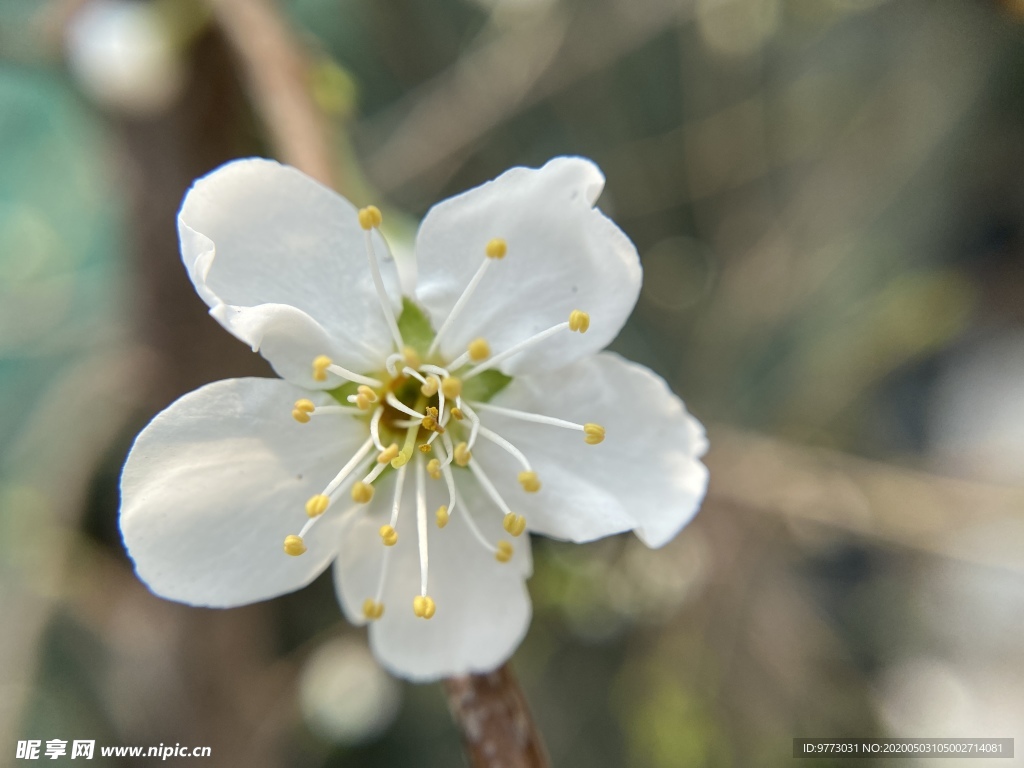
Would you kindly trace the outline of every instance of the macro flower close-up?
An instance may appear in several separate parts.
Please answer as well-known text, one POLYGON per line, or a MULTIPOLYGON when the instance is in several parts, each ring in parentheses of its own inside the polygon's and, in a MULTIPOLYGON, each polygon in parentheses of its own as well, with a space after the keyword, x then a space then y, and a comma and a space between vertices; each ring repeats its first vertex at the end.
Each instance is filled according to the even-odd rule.
POLYGON ((515 651, 530 625, 530 532, 578 543, 632 530, 647 547, 663 547, 700 508, 709 476, 700 459, 707 447, 703 429, 658 375, 603 349, 616 337, 637 301, 641 284, 640 260, 630 239, 595 206, 605 178, 590 160, 560 156, 537 169, 519 168, 432 207, 419 226, 411 258, 395 258, 381 230, 383 214, 373 205, 361 209, 292 167, 261 159, 235 160, 194 182, 177 218, 182 257, 196 291, 222 326, 267 359, 281 379, 237 378, 211 383, 180 398, 152 420, 136 440, 122 473, 121 532, 139 576, 156 595, 197 606, 230 607, 265 600, 306 586, 330 565, 342 612, 354 624, 369 624, 370 645, 379 661, 397 675, 420 681, 495 669, 515 651))
POLYGON ((188 758, 216 768, 793 768, 832 768, 849 754, 887 764, 894 753, 939 768, 951 754, 1006 758, 1024 732, 1024 141, 1024 2, 725 0, 13 0, 0 10, 0 432, 0 763, 83 759, 117 767, 188 758))

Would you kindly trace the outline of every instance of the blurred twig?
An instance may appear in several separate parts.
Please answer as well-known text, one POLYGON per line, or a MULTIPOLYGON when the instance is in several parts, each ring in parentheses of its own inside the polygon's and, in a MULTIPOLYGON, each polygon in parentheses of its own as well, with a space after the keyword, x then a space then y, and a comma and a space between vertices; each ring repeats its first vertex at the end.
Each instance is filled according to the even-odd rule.
POLYGON ((281 160, 300 169, 328 186, 337 187, 336 165, 333 161, 328 120, 315 102, 309 84, 310 63, 305 52, 271 0, 208 0, 218 24, 240 60, 254 104, 268 130, 277 154, 281 160))
POLYGON ((446 679, 444 685, 450 710, 460 730, 467 756, 472 768, 487 768, 492 765, 507 768, 547 768, 550 763, 538 731, 531 717, 526 700, 508 664, 493 672, 479 675, 467 675, 446 679))
POLYGON ((707 501, 775 515, 797 522, 815 523, 888 543, 992 567, 1024 571, 1024 537, 1007 534, 1009 527, 1024 522, 1024 488, 1006 487, 939 476, 849 456, 837 452, 799 447, 783 441, 719 428, 712 430, 709 460, 712 482, 707 501))
MULTIPOLYGON (((709 243, 720 265, 716 285, 697 324, 693 346, 707 366, 734 378, 742 359, 767 340, 800 333, 802 343, 775 356, 768 374, 754 378, 747 388, 766 390, 785 381, 787 396, 776 417, 781 422, 833 427, 866 392, 899 367, 934 352, 962 330, 971 310, 971 286, 953 270, 939 272, 932 263, 912 274, 891 268, 897 264, 921 266, 911 254, 941 247, 933 235, 903 235, 909 239, 888 254, 896 230, 890 221, 935 203, 943 187, 930 182, 927 192, 914 189, 946 163, 967 116, 976 110, 999 63, 998 48, 981 44, 975 16, 961 8, 954 14, 916 14, 905 6, 892 22, 903 27, 900 55, 858 92, 813 57, 788 70, 782 65, 750 94, 744 91, 707 113, 697 113, 669 133, 622 147, 604 168, 634 193, 619 201, 617 216, 635 216, 696 202, 697 236, 709 243), (830 101, 837 92, 849 93, 844 109, 829 112, 830 101), (765 207, 750 202, 756 189, 770 190, 765 207), (781 187, 770 180, 782 172, 792 182, 781 187), (731 221, 752 228, 738 239, 731 221), (778 141, 778 137, 806 135, 809 130, 814 139, 778 141), (655 172, 676 157, 671 173, 655 172)), ((683 73, 685 92, 697 92, 710 73, 690 66, 683 73)))
POLYGON ((368 120, 361 131, 369 138, 379 135, 387 136, 369 156, 366 165, 368 175, 382 192, 390 192, 449 163, 493 128, 584 77, 603 68, 651 39, 658 32, 688 16, 693 3, 677 0, 607 0, 597 6, 587 3, 572 20, 554 8, 533 21, 513 28, 464 55, 448 69, 380 115, 368 120), (568 37, 570 25, 575 33, 568 37))

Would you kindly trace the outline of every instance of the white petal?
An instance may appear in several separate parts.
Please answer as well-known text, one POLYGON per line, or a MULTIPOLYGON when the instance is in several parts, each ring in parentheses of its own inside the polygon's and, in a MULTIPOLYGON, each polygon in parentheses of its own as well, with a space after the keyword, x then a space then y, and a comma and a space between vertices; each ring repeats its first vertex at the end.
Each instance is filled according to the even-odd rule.
POLYGON ((417 268, 415 255, 413 251, 412 232, 405 233, 404 228, 396 232, 392 230, 391 241, 386 243, 398 274, 402 294, 411 297, 415 295, 417 276, 417 268))
MULTIPOLYGON (((343 366, 361 372, 377 369, 394 345, 369 272, 363 232, 358 223, 356 209, 347 200, 293 168, 260 158, 230 162, 195 182, 183 201, 178 223, 183 260, 198 292, 224 328, 263 353, 280 374, 303 386, 323 386, 312 382, 310 364, 315 356, 326 353, 343 366)), ((401 310, 397 269, 381 237, 373 235, 384 281, 395 312, 401 310)))
POLYGON ((539 493, 525 493, 516 480, 520 467, 502 449, 478 439, 473 456, 484 466, 512 509, 524 515, 531 531, 580 542, 631 529, 650 547, 664 546, 695 515, 704 496, 708 477, 707 469, 699 460, 708 447, 703 428, 659 377, 648 369, 607 352, 554 372, 516 378, 493 399, 494 405, 551 416, 579 423, 596 422, 606 427, 606 439, 599 445, 586 445, 581 432, 518 421, 497 414, 481 413, 483 423, 522 450, 543 483, 539 493))
POLYGON ((398 527, 398 543, 392 548, 384 548, 377 530, 389 521, 395 472, 382 478, 369 508, 359 508, 345 520, 339 556, 334 569, 336 587, 345 615, 354 623, 363 624, 362 603, 368 597, 375 597, 383 558, 390 559, 383 591, 384 616, 370 625, 370 642, 378 660, 395 674, 418 681, 494 669, 509 658, 526 633, 532 611, 524 580, 531 570, 528 536, 514 541, 515 553, 511 562, 502 565, 474 537, 463 515, 470 509, 483 535, 491 542, 509 538, 502 529, 501 517, 477 502, 480 491, 466 483, 468 472, 459 471, 460 489, 467 507, 457 508, 444 530, 434 524, 434 510, 448 499, 443 481, 428 480, 429 595, 436 601, 436 615, 428 621, 414 616, 412 602, 420 590, 420 578, 413 470, 410 465, 398 527))
POLYGON ((121 532, 140 578, 159 596, 196 605, 224 607, 250 603, 295 590, 311 581, 335 557, 340 514, 331 507, 306 538, 307 552, 297 558, 283 552, 284 536, 297 533, 307 519, 304 507, 307 498, 320 492, 368 436, 364 424, 341 416, 314 417, 308 424, 298 424, 290 414, 295 399, 309 397, 318 403, 331 402, 327 395, 306 392, 279 380, 251 379, 220 380, 187 394, 156 416, 137 438, 125 465, 121 480, 121 532))
POLYGON ((486 338, 495 354, 539 332, 567 320, 574 308, 591 314, 590 330, 582 335, 566 331, 501 363, 500 370, 509 374, 557 367, 602 349, 617 335, 638 298, 642 274, 636 248, 619 228, 593 206, 604 185, 604 177, 594 163, 581 158, 555 158, 540 169, 514 168, 488 183, 438 204, 428 212, 417 235, 418 297, 438 329, 485 258, 484 248, 491 238, 504 238, 509 248, 506 257, 489 265, 487 274, 442 341, 441 350, 448 360, 462 353, 469 342, 478 337, 486 338))

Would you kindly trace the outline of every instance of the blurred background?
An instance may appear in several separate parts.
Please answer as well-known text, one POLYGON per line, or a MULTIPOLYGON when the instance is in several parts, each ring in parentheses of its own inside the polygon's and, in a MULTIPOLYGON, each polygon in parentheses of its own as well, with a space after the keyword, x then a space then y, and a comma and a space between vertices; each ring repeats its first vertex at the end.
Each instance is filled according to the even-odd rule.
POLYGON ((636 242, 646 271, 643 297, 614 348, 660 372, 710 431, 712 484, 702 513, 671 545, 652 553, 627 535, 580 547, 535 538, 534 624, 513 662, 557 766, 790 766, 793 737, 1014 737, 1024 750, 1024 2, 1006 0, 152 0, 0 0, 0 699, 0 764, 12 764, 16 739, 96 739, 98 743, 211 745, 216 766, 455 766, 463 759, 440 686, 408 686, 377 669, 361 632, 343 624, 328 577, 279 600, 227 612, 192 609, 154 598, 134 576, 117 534, 117 475, 133 436, 160 408, 203 382, 270 370, 208 317, 179 263, 174 213, 189 182, 230 158, 259 154, 294 163, 360 203, 380 203, 400 243, 432 203, 519 165, 538 165, 558 153, 591 156, 609 179, 600 204, 636 242))

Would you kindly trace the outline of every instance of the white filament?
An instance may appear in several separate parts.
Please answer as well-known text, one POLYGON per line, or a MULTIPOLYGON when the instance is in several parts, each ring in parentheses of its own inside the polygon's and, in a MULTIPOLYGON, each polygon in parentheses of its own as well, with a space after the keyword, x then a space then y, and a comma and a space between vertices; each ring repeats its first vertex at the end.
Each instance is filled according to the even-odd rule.
POLYGON ((511 409, 480 402, 473 402, 473 407, 482 411, 504 416, 528 422, 559 427, 579 431, 584 431, 584 425, 557 418, 529 412, 511 409))
POLYGON ((373 247, 371 230, 364 230, 365 241, 369 265, 378 298, 390 330, 399 351, 404 350, 404 343, 388 296, 382 279, 377 258, 373 247))
POLYGON ((518 343, 498 354, 491 357, 466 373, 462 379, 468 379, 494 367, 510 357, 545 340, 556 333, 569 328, 569 322, 562 322, 525 340, 518 343))
POLYGON ((385 449, 380 438, 379 431, 379 424, 384 411, 383 407, 379 406, 374 412, 373 416, 371 417, 370 428, 371 438, 375 447, 380 451, 384 451, 385 449))
POLYGON ((479 431, 480 436, 488 440, 502 448, 516 459, 523 467, 525 471, 531 472, 532 468, 525 455, 509 441, 492 431, 481 425, 479 431))
POLYGON ((491 481, 479 466, 477 461, 471 460, 468 465, 470 469, 485 490, 502 512, 507 515, 512 512, 491 481))
POLYGON ((436 351, 443 335, 451 326, 453 322, 466 304, 486 272, 492 259, 489 257, 485 257, 482 264, 474 275, 453 307, 448 316, 437 333, 428 351, 427 356, 432 356, 436 351))
POLYGON ((356 383, 378 388, 383 386, 383 382, 371 377, 366 376, 356 373, 336 364, 332 363, 326 367, 326 370, 340 377, 356 383))
POLYGON ((424 419, 424 414, 419 413, 403 403, 392 393, 387 393, 386 400, 391 406, 415 419, 420 420, 424 419))
POLYGON ((368 438, 358 450, 354 456, 349 460, 334 478, 328 484, 321 494, 330 497, 352 472, 363 460, 373 447, 372 439, 368 438))
POLYGON ((405 477, 408 465, 407 464, 400 467, 397 471, 396 482, 391 515, 390 524, 393 528, 397 528, 398 519, 401 499, 405 477))
POLYGON ((416 475, 416 490, 417 528, 419 549, 421 584, 421 595, 425 596, 427 592, 428 578, 428 540, 426 515, 427 511, 426 503, 424 460, 417 460, 415 469, 416 475))

